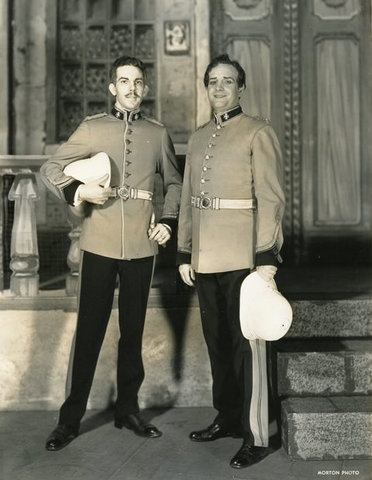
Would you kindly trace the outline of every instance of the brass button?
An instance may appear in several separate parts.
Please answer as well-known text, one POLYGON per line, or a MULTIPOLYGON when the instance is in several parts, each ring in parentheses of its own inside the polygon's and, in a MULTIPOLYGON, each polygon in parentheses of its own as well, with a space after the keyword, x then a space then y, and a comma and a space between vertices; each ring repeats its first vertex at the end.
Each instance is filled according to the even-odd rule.
POLYGON ((209 155, 205 155, 205 159, 209 160, 208 159, 211 157, 209 155))
POLYGON ((128 146, 131 142, 132 144, 132 141, 128 139, 127 138, 125 142, 128 146))
POLYGON ((210 143, 208 146, 210 148, 214 147, 212 146, 214 145, 210 143))
POLYGON ((127 166, 128 166, 133 162, 127 161, 126 161, 125 164, 127 166))
POLYGON ((214 133, 212 135, 213 138, 217 137, 217 135, 218 134, 214 133))
POLYGON ((216 127, 218 130, 221 129, 221 125, 218 124, 216 127))
POLYGON ((132 153, 132 151, 128 149, 127 150, 126 148, 125 153, 128 154, 132 153))
POLYGON ((126 172, 125 172, 124 176, 127 178, 131 175, 130 173, 126 172))
POLYGON ((134 132, 130 129, 128 129, 127 132, 127 134, 131 134, 134 132))
POLYGON ((208 169, 205 165, 202 169, 204 172, 208 170, 208 169))
POLYGON ((203 184, 205 183, 205 179, 203 177, 201 180, 202 185, 203 184))

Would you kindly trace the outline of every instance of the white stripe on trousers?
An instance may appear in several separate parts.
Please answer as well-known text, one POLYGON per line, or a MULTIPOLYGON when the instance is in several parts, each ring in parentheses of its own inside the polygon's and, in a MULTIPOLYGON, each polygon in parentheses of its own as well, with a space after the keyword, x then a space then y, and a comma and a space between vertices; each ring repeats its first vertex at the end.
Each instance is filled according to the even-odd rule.
POLYGON ((257 339, 255 340, 249 340, 252 353, 252 392, 250 410, 250 424, 251 432, 254 438, 254 445, 256 446, 267 447, 269 439, 268 426, 268 398, 267 375, 266 352, 266 341, 257 339))

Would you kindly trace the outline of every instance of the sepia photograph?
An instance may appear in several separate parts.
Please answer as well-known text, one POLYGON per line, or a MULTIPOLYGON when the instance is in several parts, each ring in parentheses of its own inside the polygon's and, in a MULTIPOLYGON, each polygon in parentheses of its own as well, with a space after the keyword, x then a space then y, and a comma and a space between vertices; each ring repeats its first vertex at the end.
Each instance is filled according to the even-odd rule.
POLYGON ((0 353, 0 480, 306 480, 333 479, 372 480, 372 93, 372 0, 0 0, 0 353))

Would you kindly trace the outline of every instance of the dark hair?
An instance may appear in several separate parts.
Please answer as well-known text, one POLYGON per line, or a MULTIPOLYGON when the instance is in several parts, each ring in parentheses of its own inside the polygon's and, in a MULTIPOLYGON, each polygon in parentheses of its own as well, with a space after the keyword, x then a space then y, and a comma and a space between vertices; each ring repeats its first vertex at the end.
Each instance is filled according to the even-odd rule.
POLYGON ((223 54, 214 58, 209 64, 205 72, 204 77, 204 84, 206 88, 209 83, 209 75, 211 70, 219 64, 223 64, 230 65, 236 69, 238 74, 237 83, 238 81, 238 87, 246 87, 246 75, 244 70, 240 64, 236 61, 231 59, 227 54, 223 54))
POLYGON ((139 59, 135 57, 126 56, 122 56, 122 57, 117 58, 114 62, 110 70, 110 82, 115 84, 115 83, 117 79, 117 69, 120 67, 128 65, 133 66, 139 68, 142 72, 144 80, 146 80, 147 76, 147 72, 146 67, 143 62, 139 59))

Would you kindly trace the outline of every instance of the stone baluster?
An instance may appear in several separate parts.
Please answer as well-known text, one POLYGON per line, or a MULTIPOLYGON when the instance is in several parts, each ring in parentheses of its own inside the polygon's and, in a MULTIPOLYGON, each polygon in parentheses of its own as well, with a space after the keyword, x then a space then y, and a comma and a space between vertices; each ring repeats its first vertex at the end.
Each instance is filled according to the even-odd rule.
POLYGON ((26 297, 37 296, 39 292, 39 259, 37 235, 35 205, 33 203, 39 199, 35 176, 31 173, 16 175, 12 186, 9 192, 9 200, 15 201, 14 217, 11 240, 11 254, 10 267, 12 273, 10 281, 10 289, 12 293, 18 296, 26 297))
POLYGON ((71 241, 71 243, 67 257, 67 263, 70 269, 70 271, 66 279, 66 295, 71 296, 75 296, 77 293, 77 288, 79 277, 80 250, 79 245, 79 240, 81 232, 81 228, 84 217, 84 206, 81 207, 83 208, 79 209, 72 207, 68 207, 67 214, 67 219, 71 227, 71 230, 68 235, 71 241))

